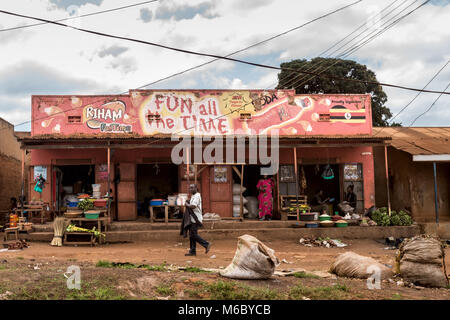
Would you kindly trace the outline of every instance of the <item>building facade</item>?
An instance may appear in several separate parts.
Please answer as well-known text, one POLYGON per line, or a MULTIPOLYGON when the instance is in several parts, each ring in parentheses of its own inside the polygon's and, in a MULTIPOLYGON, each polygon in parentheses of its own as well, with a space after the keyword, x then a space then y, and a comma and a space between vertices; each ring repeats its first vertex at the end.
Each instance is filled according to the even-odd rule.
POLYGON ((32 96, 32 128, 30 137, 21 139, 23 149, 31 150, 31 165, 28 175, 31 182, 36 174, 46 173, 46 184, 41 196, 33 191, 34 183, 29 183, 29 198, 40 197, 56 211, 64 206, 63 199, 67 194, 90 193, 92 184, 101 184, 101 194, 108 192, 108 185, 114 198, 114 220, 135 220, 142 208, 151 199, 166 199, 170 194, 187 193, 187 183, 197 182, 203 197, 203 212, 219 213, 224 218, 233 216, 233 184, 241 184, 246 189, 244 196, 257 196, 256 185, 261 176, 261 168, 274 167, 274 215, 279 217, 279 196, 301 194, 311 198, 321 188, 326 197, 335 198, 329 210, 335 210, 336 204, 342 200, 347 186, 353 184, 358 198, 357 207, 360 212, 375 205, 375 186, 373 146, 383 145, 385 138, 372 136, 370 95, 295 95, 294 90, 130 90, 129 95, 91 96, 32 96), (322 173, 333 171, 332 178, 323 179, 322 173))

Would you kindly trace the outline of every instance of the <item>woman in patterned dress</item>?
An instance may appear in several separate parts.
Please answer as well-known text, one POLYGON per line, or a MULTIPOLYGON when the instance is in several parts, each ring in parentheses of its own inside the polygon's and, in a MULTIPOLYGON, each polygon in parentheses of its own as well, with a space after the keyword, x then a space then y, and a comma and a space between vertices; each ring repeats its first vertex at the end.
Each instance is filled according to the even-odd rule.
POLYGON ((264 174, 262 179, 260 179, 256 187, 259 191, 258 199, 259 203, 259 216, 261 221, 266 219, 267 220, 272 220, 272 206, 273 202, 272 195, 272 189, 274 188, 274 184, 273 180, 264 174))

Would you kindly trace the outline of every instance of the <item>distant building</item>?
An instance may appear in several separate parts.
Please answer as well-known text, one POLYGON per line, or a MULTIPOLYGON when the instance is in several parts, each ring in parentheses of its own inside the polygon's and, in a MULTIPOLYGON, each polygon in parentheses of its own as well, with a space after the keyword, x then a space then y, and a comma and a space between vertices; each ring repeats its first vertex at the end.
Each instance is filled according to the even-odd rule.
MULTIPOLYGON (((450 222, 450 127, 432 127, 398 128, 391 127, 387 128, 374 128, 374 135, 380 134, 392 138, 387 149, 387 155, 390 199, 392 210, 398 210, 405 209, 411 212, 413 219, 418 222, 429 223, 434 225, 439 221, 441 229, 450 222), (435 192, 434 165, 436 169, 436 183, 437 195, 435 192)), ((376 207, 387 206, 388 201, 387 196, 386 170, 385 163, 384 146, 374 147, 376 207)), ((447 229, 446 234, 450 234, 450 227, 447 229)))
MULTIPOLYGON (((14 126, 4 119, 0 118, 0 210, 8 210, 10 205, 10 198, 15 197, 18 201, 21 194, 22 180, 21 175, 22 173, 21 168, 22 152, 17 137, 26 137, 30 135, 30 132, 14 132, 14 126)), ((25 164, 29 164, 30 155, 28 154, 25 158, 25 164)), ((27 183, 28 168, 25 166, 25 173, 26 183, 27 183)), ((25 192, 23 193, 27 194, 27 185, 25 184, 25 192)))

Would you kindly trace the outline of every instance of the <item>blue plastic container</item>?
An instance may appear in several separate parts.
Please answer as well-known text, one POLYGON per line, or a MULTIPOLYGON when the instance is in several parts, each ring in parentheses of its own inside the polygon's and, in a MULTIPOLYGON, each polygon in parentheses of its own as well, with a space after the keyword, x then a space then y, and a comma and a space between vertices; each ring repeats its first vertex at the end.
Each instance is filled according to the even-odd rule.
POLYGON ((68 201, 67 204, 68 207, 77 207, 78 203, 79 202, 72 202, 68 201))
POLYGON ((317 223, 307 223, 306 226, 306 228, 318 228, 319 224, 317 223))
POLYGON ((155 199, 150 201, 150 205, 154 206, 158 206, 163 205, 164 200, 162 199, 155 199))

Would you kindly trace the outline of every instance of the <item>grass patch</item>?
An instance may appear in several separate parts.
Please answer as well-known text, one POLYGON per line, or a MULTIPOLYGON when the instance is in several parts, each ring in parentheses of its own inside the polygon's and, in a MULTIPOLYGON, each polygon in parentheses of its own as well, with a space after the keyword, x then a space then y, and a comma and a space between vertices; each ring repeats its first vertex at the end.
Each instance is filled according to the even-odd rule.
POLYGON ((297 278, 311 278, 316 279, 320 278, 319 276, 309 273, 307 273, 303 271, 299 272, 296 272, 291 275, 297 278))
POLYGON ((403 299, 402 295, 398 293, 394 293, 390 299, 391 300, 403 300, 403 299))
POLYGON ((210 271, 204 270, 200 268, 196 267, 185 267, 187 268, 181 271, 187 272, 198 273, 210 273, 210 271))
POLYGON ((0 265, 0 270, 5 270, 8 268, 4 265, 0 265))
POLYGON ((172 286, 165 285, 161 285, 157 287, 155 289, 157 293, 163 296, 171 296, 175 294, 175 291, 170 287, 172 286))
POLYGON ((305 297, 315 300, 338 300, 345 299, 349 290, 345 285, 338 284, 333 286, 319 287, 308 287, 304 286, 300 283, 290 290, 289 297, 296 300, 301 299, 305 297))
POLYGON ((209 294, 211 299, 216 300, 269 300, 280 299, 280 294, 274 291, 269 288, 258 288, 236 283, 237 282, 220 281, 210 284, 204 285, 205 291, 209 294))
POLYGON ((24 257, 20 256, 18 256, 17 259, 22 260, 24 260, 24 257))
POLYGON ((152 271, 167 271, 166 266, 164 265, 157 265, 153 266, 145 264, 138 265, 126 262, 124 263, 118 263, 101 260, 100 260, 96 263, 96 267, 111 268, 132 269, 146 269, 152 271))

